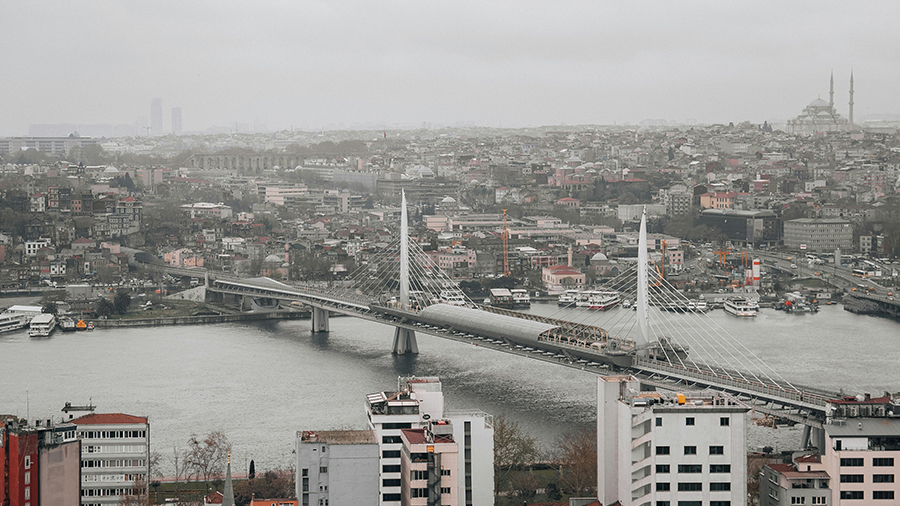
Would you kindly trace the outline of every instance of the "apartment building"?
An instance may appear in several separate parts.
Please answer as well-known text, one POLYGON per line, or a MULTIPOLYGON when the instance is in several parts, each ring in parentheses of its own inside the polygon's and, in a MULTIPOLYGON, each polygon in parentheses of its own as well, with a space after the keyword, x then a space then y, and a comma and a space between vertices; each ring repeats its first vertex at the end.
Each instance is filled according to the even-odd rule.
POLYGON ((598 377, 598 498, 602 504, 612 504, 617 501, 623 506, 651 504, 659 506, 736 506, 746 504, 746 440, 748 408, 726 394, 712 391, 686 391, 682 393, 641 392, 639 381, 632 376, 598 377))
POLYGON ((146 486, 149 474, 149 453, 150 449, 149 424, 147 418, 120 413, 91 413, 69 420, 76 428, 77 436, 81 441, 81 472, 82 479, 81 502, 82 506, 101 506, 119 503, 124 495, 130 495, 139 491, 133 490, 136 484, 142 483, 146 486))
POLYGON ((379 445, 373 430, 339 430, 335 431, 298 431, 295 448, 297 461, 296 474, 296 496, 301 506, 350 505, 361 506, 370 505, 375 506, 379 504, 379 445))
POLYGON ((401 505, 406 506, 459 506, 458 485, 458 468, 459 447, 452 434, 452 424, 444 420, 430 421, 424 429, 401 429, 401 440, 403 447, 401 462, 401 505))

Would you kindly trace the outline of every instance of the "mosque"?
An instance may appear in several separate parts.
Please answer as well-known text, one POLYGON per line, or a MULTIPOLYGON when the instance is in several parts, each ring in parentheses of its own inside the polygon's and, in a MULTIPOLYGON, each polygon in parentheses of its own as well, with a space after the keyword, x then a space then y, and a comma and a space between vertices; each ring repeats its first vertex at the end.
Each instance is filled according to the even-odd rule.
POLYGON ((811 135, 824 132, 841 131, 847 131, 853 129, 853 75, 851 71, 849 97, 849 119, 841 117, 834 108, 834 79, 832 74, 830 83, 829 102, 824 101, 820 98, 814 100, 795 118, 787 121, 787 129, 789 133, 800 135, 811 135))

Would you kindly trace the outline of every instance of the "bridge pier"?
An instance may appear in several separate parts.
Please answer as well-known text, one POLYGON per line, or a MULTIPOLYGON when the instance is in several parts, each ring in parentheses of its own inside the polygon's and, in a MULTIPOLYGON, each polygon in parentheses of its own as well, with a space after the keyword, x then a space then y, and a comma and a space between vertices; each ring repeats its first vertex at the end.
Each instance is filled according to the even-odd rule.
POLYGON ((396 355, 408 354, 418 354, 418 348, 415 333, 413 330, 401 327, 396 327, 395 330, 393 344, 392 353, 396 355))
POLYGON ((312 333, 321 332, 329 332, 329 319, 328 310, 320 308, 313 307, 311 313, 312 333))
POLYGON ((824 429, 815 427, 809 425, 805 425, 802 432, 801 439, 801 445, 800 447, 804 449, 812 447, 818 448, 820 452, 824 451, 825 438, 824 435, 824 429))

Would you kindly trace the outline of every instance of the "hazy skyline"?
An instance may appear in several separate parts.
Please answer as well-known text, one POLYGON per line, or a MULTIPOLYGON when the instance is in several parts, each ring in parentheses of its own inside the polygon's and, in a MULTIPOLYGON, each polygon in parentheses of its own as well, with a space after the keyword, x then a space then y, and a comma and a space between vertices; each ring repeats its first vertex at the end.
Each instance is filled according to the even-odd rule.
POLYGON ((855 116, 900 112, 897 84, 900 77, 900 4, 893 2, 649 2, 603 3, 588 1, 537 2, 321 1, 275 2, 144 2, 90 1, 54 4, 6 3, 0 21, 0 51, 4 65, 0 88, 0 135, 26 135, 30 123, 133 123, 137 117, 149 117, 151 99, 162 97, 165 132, 170 132, 170 108, 182 107, 185 132, 238 122, 265 122, 270 130, 341 123, 411 124, 472 122, 488 126, 635 123, 648 118, 675 120, 695 119, 700 123, 789 119, 817 96, 827 100, 829 75, 834 70, 836 109, 846 117, 850 70, 855 71, 855 116))

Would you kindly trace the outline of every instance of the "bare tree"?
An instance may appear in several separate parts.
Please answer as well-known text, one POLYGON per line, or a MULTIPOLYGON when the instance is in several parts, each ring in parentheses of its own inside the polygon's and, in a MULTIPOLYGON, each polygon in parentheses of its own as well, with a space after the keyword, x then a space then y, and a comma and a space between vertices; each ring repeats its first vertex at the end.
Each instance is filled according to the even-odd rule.
POLYGON ((121 496, 119 504, 121 506, 150 506, 150 500, 146 481, 139 479, 134 482, 131 491, 132 493, 121 496))
POLYGON ((583 497, 595 494, 597 483, 597 444, 595 432, 589 427, 585 427, 575 432, 568 432, 559 437, 557 445, 561 453, 561 461, 564 471, 561 480, 563 490, 570 495, 583 497))
POLYGON ((495 495, 504 490, 508 490, 511 473, 533 463, 539 456, 539 451, 535 439, 522 431, 517 422, 509 420, 502 416, 497 416, 494 420, 494 463, 495 495))
POLYGON ((220 431, 213 431, 201 439, 193 434, 188 442, 188 448, 184 455, 184 465, 194 477, 202 478, 207 495, 209 492, 209 483, 214 479, 220 478, 224 473, 227 456, 231 448, 231 444, 225 434, 220 431))

